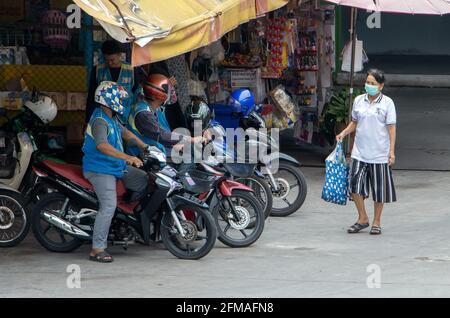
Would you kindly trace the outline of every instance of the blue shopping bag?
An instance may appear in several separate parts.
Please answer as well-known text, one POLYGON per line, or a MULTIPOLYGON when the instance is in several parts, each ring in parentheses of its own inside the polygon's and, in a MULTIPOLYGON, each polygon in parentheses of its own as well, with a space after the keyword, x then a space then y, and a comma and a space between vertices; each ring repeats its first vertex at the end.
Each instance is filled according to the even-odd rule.
POLYGON ((326 179, 323 188, 322 195, 322 199, 329 202, 341 205, 346 205, 348 196, 348 180, 349 166, 346 162, 343 149, 343 145, 340 140, 332 153, 327 157, 326 161, 326 179))

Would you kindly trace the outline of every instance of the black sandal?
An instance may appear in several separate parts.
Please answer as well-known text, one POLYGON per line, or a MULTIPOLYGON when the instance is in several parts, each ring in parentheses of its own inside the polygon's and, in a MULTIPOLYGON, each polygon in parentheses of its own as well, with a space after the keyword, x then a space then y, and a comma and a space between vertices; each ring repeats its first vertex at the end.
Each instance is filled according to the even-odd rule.
POLYGON ((379 235, 383 232, 382 231, 380 226, 372 226, 371 231, 370 229, 370 234, 373 235, 379 235))
POLYGON ((363 229, 369 227, 369 223, 362 224, 356 223, 350 227, 347 231, 349 233, 354 234, 352 233, 357 233, 363 229))
POLYGON ((113 262, 113 259, 111 255, 105 251, 103 251, 93 255, 95 256, 90 255, 89 260, 98 262, 103 263, 109 263, 113 262))

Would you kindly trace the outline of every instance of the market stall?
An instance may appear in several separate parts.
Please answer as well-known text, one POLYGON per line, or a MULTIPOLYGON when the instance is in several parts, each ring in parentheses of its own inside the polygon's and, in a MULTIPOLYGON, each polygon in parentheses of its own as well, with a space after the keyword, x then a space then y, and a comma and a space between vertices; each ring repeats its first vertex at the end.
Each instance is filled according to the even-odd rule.
MULTIPOLYGON (((292 0, 289 5, 248 23, 225 35, 223 39, 198 52, 199 64, 208 66, 193 68, 195 76, 194 81, 200 81, 206 89, 210 104, 222 112, 227 109, 219 105, 226 104, 229 93, 238 88, 248 88, 252 91, 259 106, 259 111, 265 119, 268 127, 277 128, 282 130, 292 128, 294 136, 299 143, 326 145, 321 133, 321 118, 324 113, 324 107, 331 94, 332 86, 332 73, 335 67, 334 32, 335 17, 333 5, 320 5, 318 1, 307 1, 300 4, 292 0)), ((230 115, 233 110, 229 108, 230 115)))
MULTIPOLYGON (((29 0, 7 1, 1 0, 0 8, 0 107, 6 108, 11 116, 22 110, 23 104, 20 81, 25 81, 27 86, 30 90, 35 89, 53 98, 58 108, 58 117, 51 122, 52 130, 58 132, 63 140, 62 144, 81 144, 83 137, 84 114, 86 99, 86 82, 88 70, 86 66, 88 62, 86 51, 90 51, 92 42, 87 41, 94 30, 84 27, 69 28, 71 21, 82 18, 81 12, 68 10, 73 3, 68 0, 51 0, 43 1, 29 0)), ((86 25, 84 16, 81 22, 86 25)))

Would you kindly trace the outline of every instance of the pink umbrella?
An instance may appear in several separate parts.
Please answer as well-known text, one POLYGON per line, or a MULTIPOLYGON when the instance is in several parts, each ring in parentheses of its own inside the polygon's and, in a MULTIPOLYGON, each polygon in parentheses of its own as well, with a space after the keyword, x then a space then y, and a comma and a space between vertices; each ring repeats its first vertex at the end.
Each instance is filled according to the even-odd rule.
MULTIPOLYGON (((354 76, 354 65, 355 53, 356 31, 355 31, 357 16, 357 8, 380 12, 400 13, 411 14, 441 15, 450 13, 450 0, 328 0, 326 1, 341 5, 349 6, 353 7, 351 15, 352 23, 351 33, 352 43, 352 53, 350 79, 350 105, 349 120, 351 120, 351 112, 353 96, 354 76)), ((350 139, 348 146, 350 149, 350 139)))
POLYGON ((365 9, 373 11, 378 11, 395 13, 418 14, 441 15, 450 13, 450 0, 326 0, 329 2, 342 5, 365 9))

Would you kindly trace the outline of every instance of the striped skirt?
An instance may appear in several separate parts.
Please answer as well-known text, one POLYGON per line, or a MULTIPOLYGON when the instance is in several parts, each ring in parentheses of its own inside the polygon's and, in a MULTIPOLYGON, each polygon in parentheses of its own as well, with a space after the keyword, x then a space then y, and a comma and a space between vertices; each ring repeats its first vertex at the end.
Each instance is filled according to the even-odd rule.
POLYGON ((350 187, 350 193, 360 195, 365 198, 369 198, 369 187, 371 188, 373 200, 380 203, 391 203, 396 201, 396 195, 391 168, 387 163, 383 164, 374 164, 362 162, 352 158, 349 187, 350 187))

